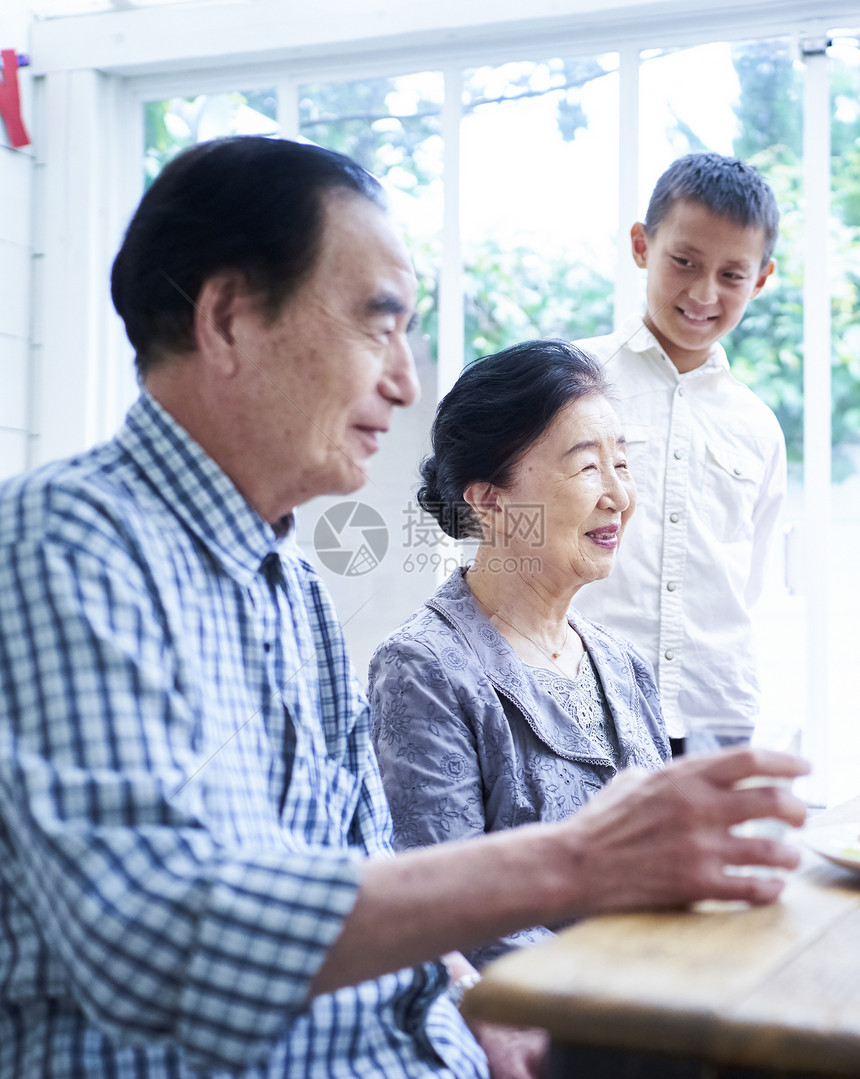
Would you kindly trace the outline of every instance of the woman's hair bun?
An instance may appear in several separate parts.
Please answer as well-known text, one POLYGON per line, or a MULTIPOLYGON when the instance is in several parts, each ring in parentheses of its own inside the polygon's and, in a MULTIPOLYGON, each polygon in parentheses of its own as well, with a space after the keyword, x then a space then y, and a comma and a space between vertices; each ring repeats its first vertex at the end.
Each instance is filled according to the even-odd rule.
POLYGON ((460 492, 453 490, 451 484, 445 485, 439 473, 439 461, 435 455, 430 455, 421 463, 420 472, 423 482, 417 493, 417 499, 421 507, 435 519, 444 533, 454 539, 461 539, 480 535, 480 530, 473 510, 463 499, 460 492))

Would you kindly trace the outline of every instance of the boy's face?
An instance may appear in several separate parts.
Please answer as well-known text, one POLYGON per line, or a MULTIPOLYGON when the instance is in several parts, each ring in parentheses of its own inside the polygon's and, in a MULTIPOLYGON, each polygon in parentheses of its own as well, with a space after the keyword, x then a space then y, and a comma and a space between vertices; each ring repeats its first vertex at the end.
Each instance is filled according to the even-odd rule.
POLYGON ((749 301, 759 293, 775 267, 772 259, 762 268, 765 238, 762 227, 743 227, 693 201, 679 199, 650 237, 646 235, 644 225, 638 221, 631 230, 633 257, 639 267, 647 269, 647 306, 646 323, 678 370, 683 373, 699 366, 707 359, 711 346, 738 325, 749 301))

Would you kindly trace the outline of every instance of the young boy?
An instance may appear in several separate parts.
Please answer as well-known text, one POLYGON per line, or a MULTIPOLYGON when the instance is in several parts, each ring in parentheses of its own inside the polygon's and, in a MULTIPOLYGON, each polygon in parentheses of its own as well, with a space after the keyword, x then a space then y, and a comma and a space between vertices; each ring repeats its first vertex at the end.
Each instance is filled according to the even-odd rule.
POLYGON ((779 213, 771 190, 755 170, 738 160, 711 153, 695 153, 675 161, 657 182, 644 220, 631 228, 633 258, 647 272, 646 313, 615 334, 577 342, 603 360, 616 392, 628 442, 628 461, 638 488, 637 509, 627 527, 618 560, 609 579, 588 586, 577 596, 577 607, 634 641, 650 658, 656 669, 667 728, 675 751, 683 751, 683 736, 694 717, 757 718, 759 693, 752 647, 750 608, 761 592, 766 551, 778 518, 785 490, 785 448, 782 432, 772 411, 732 375, 719 339, 735 327, 772 272, 779 213))

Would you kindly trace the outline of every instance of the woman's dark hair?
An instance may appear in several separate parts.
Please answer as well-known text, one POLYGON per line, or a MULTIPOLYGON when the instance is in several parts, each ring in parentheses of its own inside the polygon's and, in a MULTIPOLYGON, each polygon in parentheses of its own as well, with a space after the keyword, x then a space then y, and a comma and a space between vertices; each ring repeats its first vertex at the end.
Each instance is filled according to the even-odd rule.
POLYGON ((319 252, 323 224, 322 195, 339 188, 364 196, 384 208, 386 199, 378 181, 348 157, 316 146, 254 136, 240 136, 201 143, 177 156, 163 170, 141 200, 113 265, 111 284, 113 302, 135 351, 140 378, 165 355, 194 349, 194 306, 205 281, 221 271, 238 271, 258 298, 265 318, 274 319, 286 301, 312 272, 319 252))
POLYGON ((601 365, 593 357, 564 340, 527 341, 469 364, 438 406, 431 432, 432 454, 424 460, 420 468, 423 483, 416 495, 421 506, 435 518, 444 532, 455 539, 481 535, 480 524, 474 511, 462 497, 470 483, 491 483, 502 488, 508 486, 519 459, 547 430, 559 412, 569 403, 590 396, 607 394, 609 390, 601 365))

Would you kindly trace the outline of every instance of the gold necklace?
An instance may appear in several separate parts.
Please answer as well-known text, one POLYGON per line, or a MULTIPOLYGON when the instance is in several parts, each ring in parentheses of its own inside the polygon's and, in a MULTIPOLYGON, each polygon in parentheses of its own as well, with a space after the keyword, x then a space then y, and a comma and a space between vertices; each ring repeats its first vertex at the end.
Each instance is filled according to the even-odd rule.
POLYGON ((473 596, 481 608, 490 615, 501 619, 548 658, 552 660, 557 660, 567 645, 570 635, 570 623, 565 620, 565 634, 561 645, 555 650, 549 651, 539 644, 512 622, 499 610, 495 610, 478 597, 474 588, 474 580, 468 584, 473 596))
POLYGON ((556 651, 548 651, 527 634, 514 624, 504 615, 499 611, 495 611, 496 616, 500 618, 524 638, 534 645, 537 649, 549 658, 556 661, 566 646, 569 639, 570 629, 569 623, 565 621, 565 635, 562 643, 556 651))

